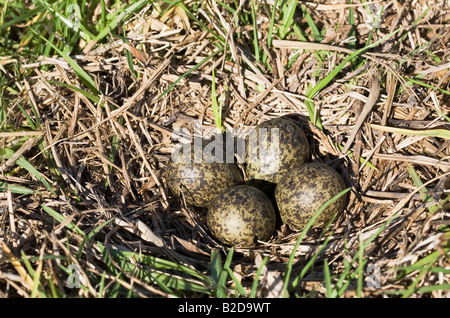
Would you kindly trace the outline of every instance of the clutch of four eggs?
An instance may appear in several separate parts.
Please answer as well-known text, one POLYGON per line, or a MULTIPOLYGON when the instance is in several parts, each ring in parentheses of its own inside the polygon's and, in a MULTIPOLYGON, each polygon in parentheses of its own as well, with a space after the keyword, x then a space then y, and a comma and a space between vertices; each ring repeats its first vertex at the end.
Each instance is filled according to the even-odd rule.
MULTIPOLYGON (((301 229, 318 207, 345 188, 345 184, 337 172, 325 164, 310 163, 310 148, 306 137, 301 127, 288 119, 276 118, 262 123, 245 135, 244 143, 238 141, 237 156, 244 157, 246 181, 244 186, 244 179, 238 166, 234 162, 235 144, 231 146, 232 151, 230 155, 229 143, 224 143, 227 147, 224 152, 218 146, 222 143, 206 142, 187 144, 173 154, 167 166, 165 175, 168 187, 178 197, 184 196, 186 203, 201 207, 208 207, 207 222, 212 233, 221 241, 230 245, 254 245, 256 240, 268 241, 275 228, 276 213, 268 197, 275 199, 282 221, 295 230, 301 229), (217 224, 217 219, 224 219, 224 223, 217 224), (227 237, 222 237, 228 232, 232 233, 227 237), (260 201, 259 205, 253 204, 260 201)), ((320 225, 345 208, 345 198, 341 197, 321 214, 316 223, 320 225)))

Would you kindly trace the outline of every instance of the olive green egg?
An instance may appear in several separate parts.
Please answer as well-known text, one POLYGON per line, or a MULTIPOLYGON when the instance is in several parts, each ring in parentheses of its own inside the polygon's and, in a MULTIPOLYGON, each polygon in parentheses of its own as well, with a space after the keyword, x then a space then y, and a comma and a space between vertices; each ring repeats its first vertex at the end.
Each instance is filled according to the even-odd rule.
POLYGON ((200 207, 207 207, 214 198, 223 190, 229 187, 244 183, 240 168, 234 163, 227 163, 203 152, 203 146, 197 146, 193 143, 189 146, 185 146, 185 151, 180 151, 172 155, 166 168, 165 179, 170 190, 178 197, 184 196, 186 203, 200 207))
MULTIPOLYGON (((286 224, 293 230, 301 230, 322 205, 346 188, 344 181, 337 171, 325 164, 319 163, 307 163, 294 169, 283 177, 277 185, 275 192, 276 201, 282 222, 286 224)), ((345 209, 347 202, 347 196, 343 195, 326 208, 319 216, 313 224, 313 226, 320 226, 331 220, 333 216, 339 214, 345 209)))
POLYGON ((253 187, 246 185, 238 185, 227 189, 221 192, 212 202, 207 211, 207 225, 214 237, 223 243, 228 245, 247 248, 248 247, 254 247, 258 241, 266 241, 270 239, 275 229, 276 217, 274 208, 268 197, 261 191, 253 187))
POLYGON ((296 124, 288 119, 280 118, 276 118, 264 122, 258 125, 255 129, 248 137, 245 162, 246 166, 245 170, 248 180, 256 180, 256 184, 260 180, 267 183, 277 184, 285 173, 305 163, 309 160, 310 153, 309 144, 303 130, 296 124))

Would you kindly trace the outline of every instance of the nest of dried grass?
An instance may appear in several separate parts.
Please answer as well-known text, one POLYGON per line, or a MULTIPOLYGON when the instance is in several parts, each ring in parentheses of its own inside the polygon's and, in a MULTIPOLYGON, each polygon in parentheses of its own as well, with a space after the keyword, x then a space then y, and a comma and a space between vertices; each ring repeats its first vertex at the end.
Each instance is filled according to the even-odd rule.
MULTIPOLYGON (((273 70, 269 72, 257 62, 248 41, 252 27, 235 25, 232 14, 210 3, 204 5, 209 28, 229 39, 229 50, 217 53, 214 37, 177 10, 172 10, 162 18, 148 7, 127 24, 127 43, 121 40, 92 48, 73 58, 89 75, 102 93, 97 101, 82 92, 87 90, 66 60, 41 58, 37 63, 21 65, 34 73, 24 94, 38 107, 46 149, 31 147, 24 152, 30 160, 47 156, 56 166, 47 166, 49 161, 35 162, 41 172, 50 177, 55 193, 51 193, 25 173, 17 173, 16 183, 40 189, 40 195, 11 195, 3 199, 14 213, 3 213, 1 231, 13 252, 21 251, 29 257, 49 254, 69 256, 87 272, 102 273, 104 267, 92 246, 86 246, 78 257, 74 257, 83 238, 66 228, 69 222, 87 233, 111 219, 94 237, 104 245, 119 247, 174 260, 208 274, 212 249, 230 250, 211 237, 204 221, 204 210, 188 206, 168 191, 164 178, 164 169, 176 144, 172 132, 181 129, 192 131, 194 121, 200 121, 205 132, 216 130, 211 104, 211 81, 214 68, 217 96, 224 97, 223 124, 226 128, 252 127, 267 119, 287 115, 303 126, 311 145, 313 160, 326 163, 338 170, 352 189, 348 207, 325 233, 311 229, 295 252, 293 274, 297 276, 314 255, 314 270, 306 273, 295 292, 325 297, 323 266, 325 260, 332 274, 340 275, 349 261, 354 270, 360 265, 351 259, 374 233, 379 233, 364 249, 365 270, 375 264, 380 270, 380 289, 364 285, 363 294, 367 296, 405 289, 417 276, 418 271, 406 271, 402 277, 393 269, 410 265, 438 250, 443 226, 449 224, 448 190, 450 177, 449 138, 421 133, 438 130, 448 132, 448 95, 441 90, 448 89, 448 67, 437 67, 433 55, 447 62, 450 57, 448 29, 443 23, 445 16, 440 6, 419 0, 415 6, 400 6, 395 0, 386 10, 380 26, 372 35, 374 43, 403 25, 404 31, 363 54, 364 63, 354 71, 349 62, 334 80, 314 98, 324 130, 313 125, 305 104, 305 92, 332 71, 348 56, 338 48, 348 47, 348 10, 327 5, 307 5, 308 11, 327 31, 322 42, 331 46, 317 46, 314 50, 293 38, 275 42, 267 55, 273 70), (405 82, 405 78, 424 73, 430 88, 405 82), (43 211, 43 204, 67 218, 60 223, 43 211), (427 6, 431 8, 416 27, 411 26, 427 6), (420 131, 411 135, 392 130, 391 127, 420 131), (291 65, 287 64, 296 52, 299 56, 291 65), (414 182, 414 174, 422 181, 423 187, 414 182), (415 46, 426 43, 426 48, 417 51, 415 46), (397 42, 405 34, 411 41, 397 42), (230 29, 221 30, 219 21, 230 29)), ((280 296, 280 281, 299 234, 282 226, 278 228, 272 239, 255 249, 236 249, 231 267, 242 282, 253 276, 262 256, 269 257, 259 296, 280 296)), ((12 286, 19 294, 28 295, 27 288, 13 279, 11 262, 0 264, 2 293, 12 286)), ((134 288, 140 296, 169 296, 156 286, 120 277, 124 287, 134 288)), ((358 30, 357 47, 363 46, 371 30, 364 21, 362 6, 355 6, 358 30)), ((448 276, 426 271, 415 287, 449 284, 448 276)), ((43 265, 55 278, 55 284, 63 288, 65 274, 55 265, 60 260, 49 260, 43 265)), ((262 9, 258 29, 262 44, 267 40, 270 15, 262 9)), ((448 255, 440 254, 433 266, 449 267, 448 255)), ((98 294, 92 286, 90 290, 70 291, 86 295, 98 294)), ((448 296, 448 291, 438 290, 426 295, 448 296)), ((349 287, 343 296, 355 295, 355 288, 349 287)), ((307 30, 306 20, 297 22, 307 30)), ((115 280, 108 272, 107 279, 115 280)))

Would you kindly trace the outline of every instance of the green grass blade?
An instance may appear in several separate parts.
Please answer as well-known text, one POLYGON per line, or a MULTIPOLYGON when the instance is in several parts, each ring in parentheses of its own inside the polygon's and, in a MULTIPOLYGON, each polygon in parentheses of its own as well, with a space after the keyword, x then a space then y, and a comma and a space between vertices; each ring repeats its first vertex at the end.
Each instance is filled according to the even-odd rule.
POLYGON ((170 91, 185 77, 196 70, 200 67, 205 63, 220 53, 224 51, 224 50, 223 46, 222 48, 217 50, 201 61, 192 68, 185 73, 181 75, 178 79, 167 88, 156 100, 160 100, 163 97, 170 91))
MULTIPOLYGON (((38 170, 34 168, 32 164, 26 160, 23 156, 20 156, 16 161, 15 163, 25 169, 30 173, 47 188, 47 190, 54 194, 56 193, 54 191, 48 182, 44 177, 38 170)), ((8 159, 12 158, 15 152, 11 149, 5 147, 4 152, 5 158, 8 159)))
POLYGON ((334 289, 332 285, 331 279, 331 275, 329 267, 327 260, 324 260, 324 267, 323 271, 324 275, 324 281, 326 292, 326 297, 329 298, 333 298, 335 297, 335 293, 334 289))
MULTIPOLYGON (((221 258, 220 251, 216 249, 214 249, 211 253, 211 277, 214 287, 215 285, 216 291, 216 295, 218 298, 222 298, 226 297, 224 286, 225 282, 223 282, 223 277, 224 273, 227 274, 227 272, 223 270, 222 266, 222 262, 221 258)), ((225 278, 226 280, 226 275, 225 278)))
POLYGON ((114 30, 118 27, 119 23, 123 22, 127 17, 137 11, 145 5, 146 5, 148 1, 146 0, 141 0, 134 2, 123 10, 124 11, 120 12, 118 16, 112 19, 100 33, 95 37, 94 41, 99 42, 108 35, 114 30))
POLYGON ((359 247, 357 256, 358 258, 358 266, 356 271, 357 281, 357 285, 356 294, 358 298, 362 298, 362 292, 364 280, 364 267, 368 261, 364 259, 364 248, 363 250, 364 245, 362 240, 362 236, 360 233, 359 238, 359 247))
POLYGON ((211 251, 211 278, 213 282, 213 283, 217 284, 222 270, 222 265, 220 251, 216 249, 215 249, 211 251))
MULTIPOLYGON (((397 50, 399 46, 403 44, 403 40, 407 38, 408 36, 408 32, 406 32, 396 41, 391 49, 391 51, 393 50, 397 50)), ((424 18, 427 13, 432 7, 430 5, 415 21, 413 21, 411 25, 414 26, 415 26, 424 18)), ((415 54, 414 52, 413 54, 415 54)))
POLYGON ((217 131, 221 132, 223 131, 222 122, 222 107, 218 105, 216 93, 216 85, 215 80, 216 82, 215 71, 213 67, 212 72, 211 95, 211 105, 213 112, 217 131))
POLYGON ((64 296, 56 286, 54 282, 52 277, 51 277, 46 280, 50 289, 51 294, 51 298, 63 298, 64 296))
POLYGON ((324 38, 323 37, 316 24, 304 5, 301 5, 301 8, 308 25, 310 27, 316 41, 320 41, 324 38))
POLYGON ((419 273, 414 279, 410 286, 407 288, 405 292, 402 296, 402 298, 409 298, 409 296, 415 292, 416 292, 416 288, 417 284, 421 281, 422 277, 427 274, 432 265, 433 264, 429 264, 429 265, 422 269, 419 273))
POLYGON ((251 12, 253 23, 253 44, 255 52, 255 58, 257 62, 260 62, 260 52, 261 50, 259 46, 258 34, 257 17, 256 13, 254 0, 251 0, 251 12))
MULTIPOLYGON (((271 14, 269 30, 268 29, 267 42, 267 48, 269 51, 272 45, 273 36, 273 32, 275 21, 275 15, 277 11, 278 0, 275 0, 271 14)), ((268 56, 267 52, 264 50, 263 52, 262 61, 265 65, 268 57, 268 56)))
POLYGON ((98 293, 98 298, 103 298, 104 296, 105 288, 105 284, 106 272, 103 272, 98 285, 99 286, 98 293))
POLYGON ((280 28, 279 29, 279 35, 281 39, 284 39, 293 23, 293 17, 297 6, 298 0, 293 0, 289 2, 288 1, 288 5, 284 4, 281 9, 283 15, 280 28))
POLYGON ((310 41, 309 40, 304 32, 297 24, 294 24, 293 27, 294 32, 296 36, 300 39, 300 41, 306 42, 310 41))
POLYGON ((358 50, 351 54, 340 64, 328 74, 312 88, 307 92, 306 97, 312 99, 316 96, 315 95, 328 85, 339 73, 346 64, 353 59, 367 50, 370 47, 366 47, 359 50, 358 50))
POLYGON ((106 4, 105 1, 107 0, 100 0, 101 12, 100 18, 101 24, 104 28, 107 24, 106 16, 107 10, 106 4))
POLYGON ((38 293, 40 298, 47 298, 47 297, 40 284, 40 272, 38 276, 30 263, 30 261, 22 249, 21 252, 22 260, 28 273, 33 280, 33 284, 31 292, 31 298, 35 298, 38 293))
MULTIPOLYGON (((349 24, 351 27, 349 31, 348 36, 349 38, 353 38, 353 40, 349 42, 349 48, 353 49, 354 51, 356 48, 356 27, 357 27, 355 23, 355 15, 353 7, 349 7, 349 24)), ((353 2, 350 0, 349 3, 350 4, 353 2)))
POLYGON ((446 129, 438 129, 418 130, 414 130, 410 129, 402 128, 391 127, 373 124, 371 124, 372 127, 378 130, 394 133, 407 135, 420 136, 433 137, 437 137, 445 139, 450 139, 450 130, 446 129))
POLYGON ((377 41, 372 44, 358 50, 349 55, 344 61, 340 64, 328 74, 313 87, 308 89, 306 93, 306 97, 312 101, 306 101, 305 100, 311 120, 319 120, 319 121, 315 123, 318 128, 322 129, 321 127, 319 116, 316 112, 313 101, 314 97, 334 79, 344 67, 347 63, 351 61, 355 58, 368 50, 373 47, 374 47, 387 40, 397 33, 404 29, 403 28, 399 28, 377 41))
POLYGON ((36 271, 35 271, 33 279, 33 286, 32 288, 30 297, 32 298, 36 298, 36 297, 39 293, 40 298, 47 298, 45 293, 43 291, 42 293, 41 282, 41 275, 42 271, 39 271, 37 274, 36 271))
POLYGON ((47 80, 48 83, 65 87, 73 90, 81 94, 89 99, 93 102, 97 104, 100 102, 100 97, 99 97, 80 88, 69 84, 57 81, 49 80, 47 80))
POLYGON ((177 290, 183 290, 202 293, 210 295, 212 293, 209 285, 210 279, 203 275, 186 266, 162 259, 149 255, 124 250, 110 249, 105 249, 98 241, 97 243, 103 255, 105 256, 109 255, 117 261, 121 261, 121 269, 126 273, 150 283, 156 283, 166 292, 176 296, 181 296, 177 290), (202 279, 198 281, 192 279, 179 276, 170 272, 172 270, 176 270, 188 275, 193 273, 198 277, 202 279))
POLYGON ((73 223, 71 222, 65 217, 56 211, 51 208, 44 205, 41 205, 42 209, 60 223, 64 223, 67 228, 83 237, 86 237, 86 234, 77 226, 73 223))
MULTIPOLYGON (((170 261, 150 255, 140 253, 136 253, 131 251, 125 250, 118 251, 110 249, 112 253, 119 253, 123 257, 130 259, 134 259, 144 264, 157 269, 174 270, 181 271, 188 275, 196 278, 200 280, 204 281, 208 284, 211 284, 211 280, 208 276, 204 275, 193 269, 183 265, 170 261)), ((98 241, 97 244, 101 244, 98 241)))
POLYGON ((32 29, 34 33, 46 42, 66 60, 83 83, 96 94, 100 94, 93 79, 86 72, 66 53, 57 48, 56 46, 44 37, 42 36, 36 31, 32 29))
POLYGON ((339 279, 336 285, 339 289, 337 291, 337 295, 340 296, 345 292, 352 281, 356 277, 362 277, 362 272, 361 274, 360 269, 364 267, 365 263, 361 261, 362 254, 372 242, 388 225, 400 215, 402 211, 399 211, 386 220, 382 226, 365 241, 363 243, 360 239, 358 253, 354 256, 352 258, 350 262, 346 261, 345 262, 344 270, 339 279), (358 258, 360 261, 357 271, 351 272, 352 265, 358 258))
POLYGON ((7 11, 9 2, 8 1, 4 1, 2 10, 0 10, 0 24, 1 26, 4 22, 5 15, 7 11))
POLYGON ((29 194, 38 193, 38 191, 15 185, 12 185, 4 182, 0 182, 0 192, 7 192, 8 190, 16 194, 29 194))
POLYGON ((23 21, 28 21, 32 19, 30 18, 38 14, 45 9, 43 7, 38 5, 37 7, 31 10, 27 11, 13 19, 1 24, 0 27, 0 31, 7 29, 14 25, 19 24, 23 21))
POLYGON ((209 277, 198 272, 186 266, 176 263, 159 258, 149 255, 141 254, 140 258, 136 252, 133 257, 135 257, 144 264, 157 268, 169 270, 176 270, 181 271, 186 274, 193 277, 205 282, 205 283, 210 285, 211 281, 209 277))
POLYGON ((292 285, 292 289, 295 289, 311 267, 313 266, 317 258, 323 250, 324 250, 331 238, 332 237, 327 237, 324 242, 315 253, 308 262, 302 269, 298 276, 293 280, 292 285))
MULTIPOLYGON (((44 0, 39 0, 40 3, 52 14, 65 25, 74 32, 79 34, 82 39, 87 42, 89 42, 91 38, 95 37, 94 36, 90 31, 80 24, 75 23, 70 20, 67 18, 62 14, 58 12, 53 8, 51 4, 44 0)), ((77 5, 72 5, 72 8, 78 11, 79 11, 79 6, 77 5)), ((77 12, 80 17, 81 17, 81 13, 77 12)))
POLYGON ((242 285, 241 283, 234 274, 233 271, 230 266, 231 266, 231 263, 234 251, 234 247, 231 247, 231 248, 228 253, 227 256, 226 260, 223 266, 223 270, 226 271, 233 281, 237 289, 241 296, 245 296, 246 294, 245 290, 242 285))
POLYGON ((323 128, 320 116, 319 117, 318 111, 316 111, 315 103, 313 101, 309 100, 305 100, 305 102, 304 102, 308 112, 311 122, 322 131, 323 128))
POLYGON ((104 227, 110 223, 114 220, 114 218, 110 218, 110 219, 102 223, 98 226, 96 227, 87 235, 85 237, 81 243, 79 247, 76 255, 76 259, 79 260, 80 260, 84 247, 86 244, 88 242, 93 239, 94 236, 104 227))
POLYGON ((259 266, 257 270, 254 278, 252 284, 251 292, 250 293, 249 298, 254 298, 256 297, 257 289, 259 281, 259 277, 261 276, 263 268, 264 268, 268 260, 268 256, 265 256, 262 261, 261 265, 259 266))
MULTIPOLYGON (((26 119, 32 131, 37 129, 37 126, 33 119, 30 116, 26 110, 18 103, 17 106, 20 110, 26 119)), ((36 119, 38 118, 36 117, 35 117, 36 119)))
MULTIPOLYGON (((213 42, 220 50, 225 43, 225 39, 223 38, 205 24, 200 20, 198 19, 196 15, 192 13, 186 5, 181 1, 177 1, 173 4, 175 4, 184 10, 188 16, 190 18, 194 21, 204 30, 211 34, 217 41, 213 42)), ((164 2, 169 3, 171 3, 171 1, 164 0, 164 2)))
POLYGON ((293 262, 295 257, 295 253, 307 232, 312 226, 315 221, 324 210, 331 204, 351 190, 351 187, 350 187, 342 191, 326 202, 318 209, 305 226, 301 232, 296 242, 289 258, 288 263, 286 266, 284 281, 283 291, 282 293, 283 297, 287 297, 287 290, 290 277, 292 270, 293 262))
POLYGON ((179 285, 176 277, 172 280, 165 274, 158 272, 152 270, 147 268, 143 268, 137 265, 132 262, 127 258, 122 256, 120 252, 117 253, 115 253, 113 257, 120 262, 119 266, 122 272, 127 274, 132 277, 142 280, 148 283, 154 283, 158 285, 163 291, 176 297, 180 297, 182 295, 177 291, 172 289, 175 285, 176 289, 184 289, 189 288, 180 283, 179 285))
POLYGON ((228 273, 229 272, 223 269, 222 269, 217 286, 218 286, 217 294, 216 294, 218 298, 226 298, 227 296, 227 294, 226 289, 227 291, 226 285, 228 273))
POLYGON ((287 66, 286 64, 286 69, 289 70, 301 54, 302 50, 297 51, 294 55, 293 53, 292 57, 288 60, 287 66))
MULTIPOLYGON (((424 267, 413 265, 402 267, 396 267, 396 270, 401 271, 399 270, 409 271, 409 273, 417 270, 418 271, 422 270, 423 268, 424 267)), ((429 271, 431 273, 442 273, 446 275, 450 275, 450 269, 441 267, 431 267, 429 271)), ((434 262, 430 263, 432 264, 436 263, 434 262)))
MULTIPOLYGON (((421 197, 425 204, 428 203, 432 202, 433 200, 431 196, 428 192, 426 188, 422 187, 423 185, 422 181, 421 181, 419 176, 412 165, 407 165, 407 170, 416 187, 420 188, 419 193, 421 197)), ((432 205, 434 206, 428 206, 428 208, 429 212, 433 214, 435 212, 439 209, 436 205, 432 205)))
POLYGON ((417 291, 419 293, 428 293, 441 290, 443 291, 450 290, 450 284, 436 284, 438 285, 425 286, 418 288, 417 291))
MULTIPOLYGON (((365 46, 368 46, 372 40, 373 34, 377 29, 378 24, 379 25, 381 18, 385 8, 385 5, 383 5, 379 13, 375 19, 374 26, 371 30, 368 36, 368 38, 366 42, 365 46)), ((368 9, 370 13, 371 13, 370 9, 368 9)), ((373 19, 373 16, 372 17, 373 19)))
POLYGON ((439 251, 435 251, 430 254, 417 261, 411 266, 404 269, 402 273, 400 274, 398 278, 404 277, 405 276, 416 270, 418 269, 416 268, 424 269, 422 268, 427 267, 430 265, 434 264, 442 255, 439 251))

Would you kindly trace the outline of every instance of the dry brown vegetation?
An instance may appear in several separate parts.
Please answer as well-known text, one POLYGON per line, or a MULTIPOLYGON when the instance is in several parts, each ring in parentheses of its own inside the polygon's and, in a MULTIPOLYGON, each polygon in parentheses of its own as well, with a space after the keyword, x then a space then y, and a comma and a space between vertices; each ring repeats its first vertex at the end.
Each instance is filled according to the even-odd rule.
MULTIPOLYGON (((33 61, 21 61, 19 71, 29 73, 17 85, 17 95, 5 90, 3 97, 15 95, 8 102, 8 124, 19 127, 28 120, 16 105, 21 104, 29 116, 38 116, 41 127, 25 132, 2 133, 2 148, 27 139, 16 151, 16 160, 22 154, 44 177, 51 186, 52 193, 28 171, 17 165, 15 160, 3 160, 1 181, 39 191, 31 194, 1 193, 0 230, 3 251, 0 264, 0 296, 31 296, 35 274, 40 273, 41 289, 50 293, 51 285, 64 296, 108 296, 108 287, 101 291, 97 288, 103 273, 106 286, 132 290, 134 296, 169 297, 171 293, 131 272, 124 271, 117 260, 107 265, 97 242, 113 250, 128 250, 169 260, 211 275, 211 251, 219 249, 224 259, 230 248, 222 245, 211 236, 204 222, 204 209, 187 206, 166 188, 164 176, 165 166, 177 141, 172 138, 175 130, 192 131, 194 121, 201 121, 204 134, 215 131, 211 92, 212 72, 214 68, 217 97, 223 97, 223 126, 228 129, 254 126, 269 118, 285 116, 297 121, 305 131, 312 148, 312 160, 329 164, 338 171, 352 189, 348 207, 323 234, 319 229, 310 229, 296 250, 292 273, 293 280, 314 257, 313 265, 291 291, 291 296, 331 296, 325 270, 330 269, 331 281, 342 297, 366 296, 448 297, 450 288, 448 251, 450 162, 449 83, 450 39, 448 2, 421 0, 417 1, 374 1, 373 8, 386 6, 378 27, 372 28, 364 4, 349 5, 318 1, 302 3, 324 37, 318 40, 300 8, 293 18, 310 42, 301 42, 294 31, 282 40, 274 31, 272 46, 266 49, 273 1, 259 7, 257 29, 261 51, 268 54, 268 63, 259 62, 255 56, 252 24, 236 23, 236 16, 215 1, 206 1, 195 13, 197 22, 179 6, 174 6, 162 16, 155 5, 146 6, 125 23, 127 42, 119 39, 105 43, 80 43, 81 52, 71 57, 93 79, 100 95, 88 89, 72 66, 62 57, 39 57, 33 61), (308 88, 316 85, 357 49, 364 47, 369 37, 371 43, 386 39, 349 62, 313 99, 323 129, 313 124, 306 106, 308 88), (84 288, 71 290, 65 286, 68 275, 62 268, 71 262, 80 265, 84 288), (358 291, 358 277, 367 277, 379 270, 379 287, 373 287, 364 282, 358 291), (226 50, 220 50, 213 32, 226 40, 226 50), (96 235, 85 242, 82 233, 88 234, 101 225, 96 235), (34 275, 24 262, 13 263, 23 257, 29 258, 34 275), (354 16, 354 24, 350 26, 350 7, 354 16), (210 31, 198 24, 200 20, 210 31)), ((235 249, 230 267, 247 292, 264 255, 268 257, 260 279, 257 297, 281 297, 285 269, 299 234, 279 225, 271 240, 254 249, 235 249)), ((251 3, 243 1, 239 11, 250 16, 251 3)), ((0 69, 12 78, 16 77, 10 63, 0 69)), ((196 297, 203 293, 186 291, 181 296, 196 297)), ((229 294, 233 294, 233 279, 226 282, 229 294)))

